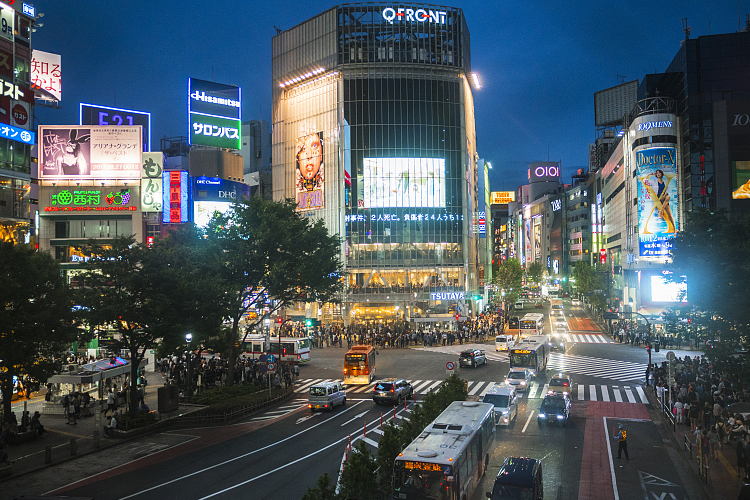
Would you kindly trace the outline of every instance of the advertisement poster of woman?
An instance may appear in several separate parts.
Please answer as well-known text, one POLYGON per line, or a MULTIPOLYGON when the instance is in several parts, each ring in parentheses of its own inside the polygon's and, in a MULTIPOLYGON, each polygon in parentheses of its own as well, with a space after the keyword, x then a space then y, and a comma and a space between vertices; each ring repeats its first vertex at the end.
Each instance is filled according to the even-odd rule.
POLYGON ((319 131, 296 139, 295 151, 296 169, 296 197, 298 210, 321 209, 324 204, 324 173, 323 150, 323 132, 319 131))
POLYGON ((667 255, 672 243, 667 240, 674 238, 678 230, 678 224, 672 212, 672 205, 677 199, 676 148, 653 148, 636 152, 636 162, 638 190, 638 211, 640 256, 662 256, 667 255))

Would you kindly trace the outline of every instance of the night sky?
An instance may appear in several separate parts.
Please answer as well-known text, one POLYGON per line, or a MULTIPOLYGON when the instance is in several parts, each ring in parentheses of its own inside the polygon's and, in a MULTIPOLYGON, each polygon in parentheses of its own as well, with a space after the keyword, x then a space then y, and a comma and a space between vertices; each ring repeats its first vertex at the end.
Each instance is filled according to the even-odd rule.
MULTIPOLYGON (((491 190, 511 190, 526 182, 526 164, 535 161, 562 161, 564 181, 569 182, 576 169, 587 166, 587 146, 595 140, 593 97, 594 92, 668 68, 684 37, 681 18, 688 18, 692 37, 738 31, 738 4, 736 0, 610 1, 489 1, 465 0, 450 5, 463 9, 471 35, 472 70, 480 74, 483 88, 474 92, 479 156, 492 163, 491 190)), ((43 24, 32 36, 32 48, 62 54, 62 100, 60 109, 36 108, 37 124, 78 124, 79 102, 152 112, 152 149, 158 150, 160 137, 187 135, 187 78, 194 77, 243 87, 243 120, 262 119, 271 122, 271 40, 276 26, 286 30, 337 4, 327 1, 246 1, 207 2, 160 0, 152 2, 40 0, 34 3, 43 24)), ((750 9, 750 0, 739 0, 743 29, 750 9)))

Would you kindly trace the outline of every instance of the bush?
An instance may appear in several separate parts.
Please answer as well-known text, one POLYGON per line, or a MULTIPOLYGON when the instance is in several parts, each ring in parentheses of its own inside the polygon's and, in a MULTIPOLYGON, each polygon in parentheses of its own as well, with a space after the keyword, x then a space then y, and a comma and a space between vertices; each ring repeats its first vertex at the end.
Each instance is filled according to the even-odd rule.
POLYGON ((256 393, 261 389, 256 385, 233 385, 231 386, 227 386, 213 387, 192 397, 191 402, 195 404, 204 405, 210 405, 240 396, 245 396, 256 393))
POLYGON ((273 388, 270 397, 267 389, 260 389, 256 386, 240 386, 236 385, 229 387, 219 387, 208 391, 193 398, 192 402, 198 404, 202 404, 208 407, 202 411, 205 413, 217 413, 230 412, 248 406, 264 402, 285 394, 284 388, 273 388))
POLYGON ((118 423, 118 428, 122 428, 124 430, 144 427, 156 423, 158 420, 156 414, 145 410, 137 410, 136 414, 134 417, 127 413, 123 413, 121 417, 122 421, 118 423))

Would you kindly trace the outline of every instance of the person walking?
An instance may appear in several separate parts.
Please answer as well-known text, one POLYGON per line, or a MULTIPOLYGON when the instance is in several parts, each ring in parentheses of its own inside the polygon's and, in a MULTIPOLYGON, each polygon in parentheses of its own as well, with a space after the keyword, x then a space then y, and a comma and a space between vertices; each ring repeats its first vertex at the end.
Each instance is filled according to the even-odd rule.
POLYGON ((620 459, 623 452, 623 450, 627 461, 629 460, 629 456, 627 447, 627 443, 626 432, 624 428, 623 424, 619 424, 618 429, 620 430, 612 436, 619 441, 618 450, 618 454, 617 458, 620 459))

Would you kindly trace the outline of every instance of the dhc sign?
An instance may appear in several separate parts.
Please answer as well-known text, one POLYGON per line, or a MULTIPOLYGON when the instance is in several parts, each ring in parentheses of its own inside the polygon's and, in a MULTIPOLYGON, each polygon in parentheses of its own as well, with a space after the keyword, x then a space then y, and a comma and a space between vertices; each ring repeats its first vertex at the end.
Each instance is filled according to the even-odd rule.
POLYGON ((416 9, 400 7, 396 8, 388 7, 382 10, 382 16, 389 24, 393 24, 394 20, 398 21, 415 22, 427 22, 439 24, 445 24, 445 19, 448 12, 442 11, 437 11, 421 9, 416 9))
POLYGON ((431 293, 431 300, 464 300, 465 296, 464 297, 464 292, 454 292, 452 293, 431 293))

